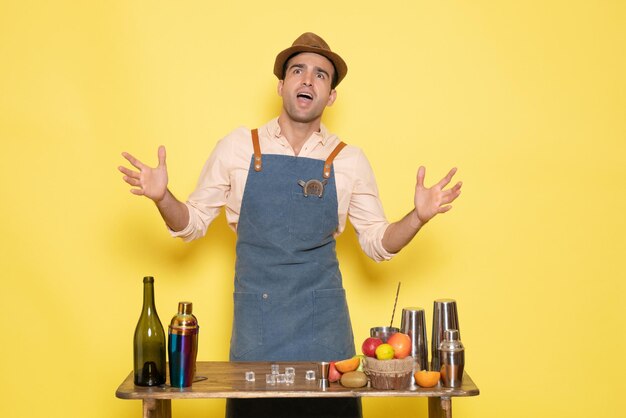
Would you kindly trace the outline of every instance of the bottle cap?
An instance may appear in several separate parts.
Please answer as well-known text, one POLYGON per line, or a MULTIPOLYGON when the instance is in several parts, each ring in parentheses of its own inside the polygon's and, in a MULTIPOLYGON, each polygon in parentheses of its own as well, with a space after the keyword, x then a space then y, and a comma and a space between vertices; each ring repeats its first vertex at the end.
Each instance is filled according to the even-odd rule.
POLYGON ((180 314, 187 315, 191 315, 193 306, 192 302, 179 302, 178 307, 178 313, 180 314))

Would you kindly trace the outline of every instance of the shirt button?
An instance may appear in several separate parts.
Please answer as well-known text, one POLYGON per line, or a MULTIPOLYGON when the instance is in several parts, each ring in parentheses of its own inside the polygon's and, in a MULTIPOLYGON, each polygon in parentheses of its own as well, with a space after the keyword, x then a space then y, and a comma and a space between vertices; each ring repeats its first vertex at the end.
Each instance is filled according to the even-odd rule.
POLYGON ((263 299, 267 299, 268 298, 268 294, 267 293, 263 293, 262 296, 263 299))

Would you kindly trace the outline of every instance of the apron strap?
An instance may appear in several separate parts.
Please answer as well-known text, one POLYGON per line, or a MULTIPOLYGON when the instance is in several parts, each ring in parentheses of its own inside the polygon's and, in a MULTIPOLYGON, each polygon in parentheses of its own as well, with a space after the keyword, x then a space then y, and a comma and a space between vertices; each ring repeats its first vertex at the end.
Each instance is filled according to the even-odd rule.
MULTIPOLYGON (((253 146, 255 163, 254 164, 254 168, 256 172, 260 172, 262 169, 262 156, 260 148, 259 138, 258 133, 258 129, 251 130, 253 146)), ((328 179, 330 176, 330 168, 334 159, 339 153, 347 144, 341 141, 333 150, 327 158, 324 164, 323 178, 328 179)))
POLYGON ((254 164, 254 168, 256 172, 260 172, 262 168, 262 162, 260 146, 258 133, 258 129, 254 129, 250 132, 252 133, 252 138, 254 153, 254 158, 255 162, 254 164))
POLYGON ((339 153, 347 144, 343 142, 340 142, 334 149, 328 157, 325 162, 324 167, 323 177, 327 180, 330 176, 330 168, 334 159, 339 153))

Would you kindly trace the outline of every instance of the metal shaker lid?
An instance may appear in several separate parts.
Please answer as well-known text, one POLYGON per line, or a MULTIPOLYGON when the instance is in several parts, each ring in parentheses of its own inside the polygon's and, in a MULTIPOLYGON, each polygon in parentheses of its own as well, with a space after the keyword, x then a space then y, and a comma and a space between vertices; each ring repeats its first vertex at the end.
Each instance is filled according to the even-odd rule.
POLYGON ((194 334, 198 332, 199 326, 196 317, 192 313, 192 302, 179 302, 178 307, 178 312, 172 319, 169 328, 171 333, 183 335, 194 334))
POLYGON ((464 349, 463 345, 459 339, 459 331, 455 329, 446 329, 444 332, 444 340, 440 343, 439 350, 447 352, 453 352, 465 350, 464 349))

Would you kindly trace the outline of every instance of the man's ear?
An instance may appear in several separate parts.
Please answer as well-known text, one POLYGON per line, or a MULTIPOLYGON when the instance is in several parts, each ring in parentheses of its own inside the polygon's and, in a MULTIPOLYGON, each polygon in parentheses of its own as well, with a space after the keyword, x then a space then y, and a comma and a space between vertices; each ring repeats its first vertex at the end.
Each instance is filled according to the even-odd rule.
POLYGON ((335 89, 332 89, 329 95, 329 96, 326 107, 327 106, 333 106, 331 105, 335 102, 337 95, 337 93, 335 89))
POLYGON ((278 95, 282 97, 282 90, 284 82, 283 80, 279 80, 277 87, 277 91, 278 95))

